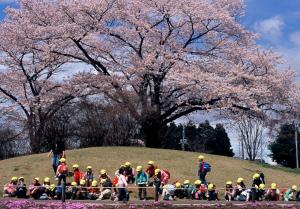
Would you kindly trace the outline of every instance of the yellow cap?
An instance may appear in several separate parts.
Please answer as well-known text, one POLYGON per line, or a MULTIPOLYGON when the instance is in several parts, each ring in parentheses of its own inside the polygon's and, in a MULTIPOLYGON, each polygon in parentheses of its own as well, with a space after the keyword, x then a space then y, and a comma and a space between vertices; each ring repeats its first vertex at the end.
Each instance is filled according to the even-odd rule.
POLYGON ((80 180, 80 185, 82 186, 86 184, 86 181, 83 179, 80 180))
POLYGON ((106 182, 106 179, 101 179, 100 183, 101 181, 101 185, 102 184, 106 182))
POLYGON ((157 175, 160 171, 160 169, 155 169, 155 175, 157 175))
POLYGON ((176 188, 180 188, 181 187, 181 183, 177 182, 175 185, 176 188))
POLYGON ((277 188, 277 184, 276 183, 272 183, 271 185, 271 189, 276 189, 277 188))
POLYGON ((260 174, 256 173, 253 175, 253 179, 257 179, 260 178, 260 174))
POLYGON ((232 180, 231 182, 230 180, 226 182, 226 185, 232 185, 232 180))
POLYGON ((292 190, 298 191, 297 190, 297 186, 296 185, 292 185, 292 190))
POLYGON ((18 180, 21 181, 19 180, 24 180, 24 177, 19 177, 18 180))
POLYGON ((77 186, 77 182, 73 182, 72 181, 71 186, 77 186))
POLYGON ((214 189, 214 185, 213 184, 209 184, 208 186, 208 190, 211 191, 214 189))
POLYGON ((260 184, 259 187, 260 189, 264 189, 265 188, 265 184, 260 184))
POLYGON ((189 180, 185 180, 184 183, 184 185, 190 184, 190 181, 189 180))
POLYGON ((13 177, 12 176, 11 181, 18 181, 18 177, 13 177))
POLYGON ((95 180, 93 181, 92 182, 92 187, 97 187, 98 182, 95 180))
POLYGON ((92 170, 92 166, 87 166, 86 169, 88 170, 92 170))
POLYGON ((44 180, 45 183, 50 183, 50 178, 49 177, 45 177, 44 180))
POLYGON ((154 161, 150 161, 149 160, 148 165, 154 165, 154 161))
POLYGON ((125 165, 126 167, 130 167, 131 165, 131 163, 130 162, 126 162, 125 165))
POLYGON ((137 166, 136 171, 138 172, 142 171, 142 166, 137 166))
POLYGON ((100 174, 102 175, 106 174, 106 170, 105 169, 101 169, 103 170, 100 170, 100 174))
POLYGON ((34 180, 39 181, 41 179, 39 177, 35 177, 34 180))
POLYGON ((66 159, 65 158, 61 158, 59 161, 59 162, 64 163, 66 162, 66 159))
POLYGON ((74 169, 75 169, 79 168, 79 165, 77 164, 75 164, 71 167, 74 169))
POLYGON ((200 160, 204 160, 204 156, 203 155, 199 155, 198 158, 200 160))
POLYGON ((56 187, 56 185, 55 184, 51 184, 49 187, 49 190, 53 191, 56 187))
POLYGON ((196 185, 201 185, 202 182, 199 180, 197 180, 193 183, 196 185))
POLYGON ((240 176, 237 180, 237 183, 240 183, 244 181, 245 180, 241 177, 240 176))

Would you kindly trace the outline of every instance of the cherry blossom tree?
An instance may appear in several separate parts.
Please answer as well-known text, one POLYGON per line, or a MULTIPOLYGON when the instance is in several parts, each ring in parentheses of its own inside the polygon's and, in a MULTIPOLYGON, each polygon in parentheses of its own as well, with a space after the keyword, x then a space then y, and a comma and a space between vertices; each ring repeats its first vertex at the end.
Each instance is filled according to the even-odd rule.
POLYGON ((125 104, 135 118, 139 121, 146 137, 146 145, 150 147, 159 147, 161 142, 160 135, 161 128, 166 124, 188 114, 198 111, 211 111, 220 110, 229 112, 271 110, 290 104, 297 94, 293 90, 293 72, 289 70, 278 70, 278 65, 282 62, 280 56, 273 52, 261 48, 255 44, 257 36, 244 28, 239 22, 244 13, 244 2, 240 0, 104 0, 20 0, 20 8, 7 10, 6 24, 18 25, 17 31, 24 42, 34 42, 34 45, 26 43, 30 49, 36 49, 47 57, 58 57, 63 60, 86 63, 92 70, 74 76, 74 84, 83 86, 88 91, 96 91, 103 94, 113 102, 125 104))
POLYGON ((77 96, 78 89, 74 88, 66 81, 61 82, 55 75, 61 70, 61 66, 69 60, 54 54, 44 54, 39 48, 44 46, 32 40, 30 41, 19 38, 27 35, 21 31, 17 31, 19 26, 11 22, 3 22, 0 27, 0 36, 2 37, 0 41, 0 63, 3 67, 0 73, 0 97, 6 101, 0 104, 3 111, 14 111, 18 113, 19 119, 25 121, 30 141, 31 151, 36 154, 42 149, 41 144, 44 136, 44 132, 45 123, 65 104, 77 96))

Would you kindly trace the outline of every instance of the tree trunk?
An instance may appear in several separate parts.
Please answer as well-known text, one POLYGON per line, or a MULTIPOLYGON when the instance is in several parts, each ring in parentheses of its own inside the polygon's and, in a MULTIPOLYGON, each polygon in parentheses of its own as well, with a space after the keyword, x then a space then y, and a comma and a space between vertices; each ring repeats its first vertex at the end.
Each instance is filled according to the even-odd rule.
POLYGON ((28 120, 28 124, 29 136, 31 151, 33 154, 40 153, 41 149, 41 144, 42 140, 44 137, 43 131, 44 129, 43 123, 37 122, 34 117, 31 116, 28 120))
POLYGON ((161 148, 161 141, 162 143, 161 133, 163 125, 162 124, 159 120, 155 119, 147 119, 143 122, 142 123, 142 129, 144 133, 145 137, 145 141, 146 147, 155 148, 161 148))

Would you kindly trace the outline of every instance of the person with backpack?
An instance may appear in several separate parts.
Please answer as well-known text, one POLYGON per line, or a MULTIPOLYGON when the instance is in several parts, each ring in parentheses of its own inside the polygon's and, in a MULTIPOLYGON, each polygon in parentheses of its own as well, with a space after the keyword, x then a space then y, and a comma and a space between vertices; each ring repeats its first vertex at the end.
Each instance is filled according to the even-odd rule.
POLYGON ((168 184, 168 182, 170 178, 170 172, 165 169, 156 169, 155 172, 156 177, 158 173, 159 173, 161 185, 163 186, 167 184, 168 184))
POLYGON ((199 165, 198 172, 198 176, 201 182, 207 184, 206 179, 205 180, 207 173, 211 171, 211 165, 204 161, 204 157, 205 156, 201 155, 199 157, 198 155, 199 165))
POLYGON ((85 175, 84 173, 84 178, 86 181, 87 187, 90 187, 91 185, 94 180, 94 175, 92 170, 92 166, 87 166, 86 170, 87 168, 85 175))
POLYGON ((58 179, 58 186, 62 185, 61 184, 61 181, 63 181, 66 186, 66 178, 68 174, 68 167, 66 163, 66 159, 64 158, 62 158, 58 161, 60 161, 60 163, 57 169, 57 171, 56 175, 58 179))
POLYGON ((27 190, 25 182, 24 177, 19 177, 18 180, 16 191, 16 196, 19 198, 27 198, 27 190))
POLYGON ((136 170, 137 172, 135 179, 135 183, 138 187, 138 196, 140 200, 146 200, 147 196, 147 191, 146 187, 148 183, 148 175, 142 170, 142 166, 137 166, 136 170))

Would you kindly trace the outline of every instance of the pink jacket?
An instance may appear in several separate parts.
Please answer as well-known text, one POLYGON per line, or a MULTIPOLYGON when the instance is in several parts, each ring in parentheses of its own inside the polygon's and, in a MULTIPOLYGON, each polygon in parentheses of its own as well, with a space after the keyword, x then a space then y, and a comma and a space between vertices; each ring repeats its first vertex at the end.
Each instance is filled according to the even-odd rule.
POLYGON ((170 179, 170 176, 163 170, 161 170, 161 183, 165 185, 167 184, 169 179, 170 179))
POLYGON ((11 183, 7 183, 6 185, 5 183, 4 190, 6 194, 10 194, 16 191, 16 185, 15 185, 11 183))

